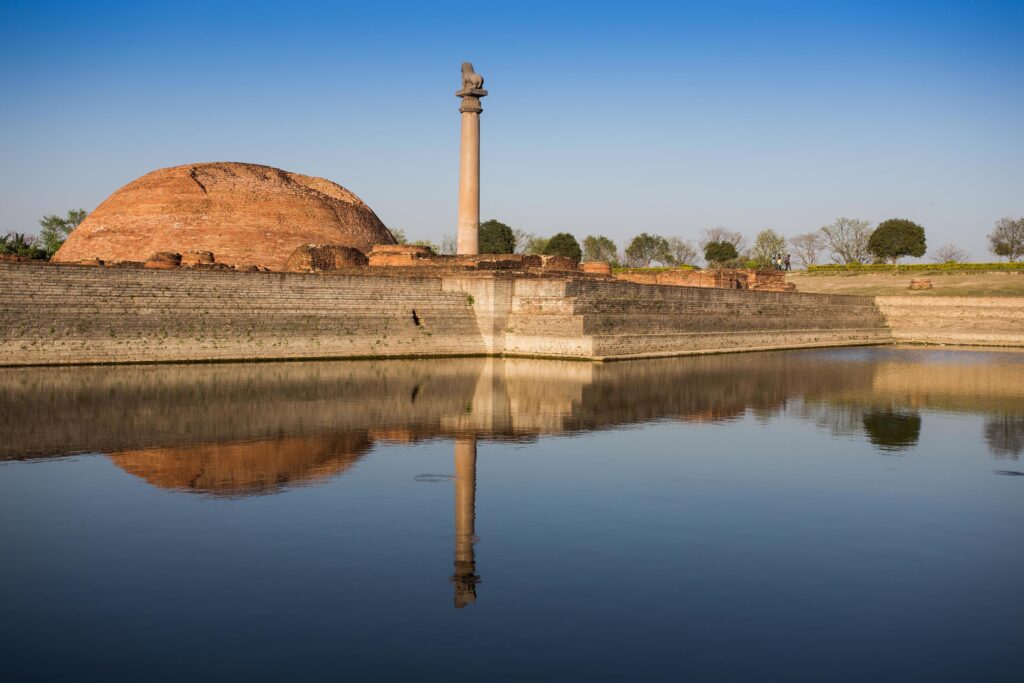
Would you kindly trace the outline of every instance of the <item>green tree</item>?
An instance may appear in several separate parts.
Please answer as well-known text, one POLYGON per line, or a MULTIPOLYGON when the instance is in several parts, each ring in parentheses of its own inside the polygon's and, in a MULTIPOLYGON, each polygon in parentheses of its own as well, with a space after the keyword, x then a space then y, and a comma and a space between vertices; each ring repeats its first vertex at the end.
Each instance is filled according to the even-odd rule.
POLYGON ((883 222, 872 232, 868 242, 868 251, 879 259, 890 260, 896 266, 900 257, 907 256, 921 257, 926 252, 925 232, 923 227, 906 219, 890 219, 883 222))
POLYGON ((653 260, 670 266, 674 261, 668 241, 663 237, 642 232, 631 241, 625 252, 627 264, 634 267, 648 267, 653 260))
POLYGON ((479 254, 511 254, 515 252, 516 240, 512 227, 496 220, 492 219, 480 224, 479 229, 479 254))
POLYGON ((388 228, 390 232, 395 239, 397 244, 407 244, 407 237, 405 231, 401 229, 395 228, 388 228))
POLYGON ((755 241, 750 254, 752 260, 754 260, 759 268, 766 268, 772 266, 776 255, 785 253, 786 247, 786 242, 784 238, 773 230, 767 229, 762 231, 756 236, 755 241))
POLYGON ((737 259, 739 255, 735 246, 730 242, 724 241, 710 242, 706 244, 704 251, 705 260, 710 264, 722 264, 737 259))
POLYGON ((610 239, 604 236, 596 236, 592 235, 585 238, 582 245, 582 261, 604 261, 616 266, 618 257, 616 244, 610 239))
POLYGON ((579 244, 573 235, 565 232, 561 232, 554 235, 548 239, 543 251, 544 255, 552 255, 561 256, 579 261, 582 255, 581 249, 579 244))
POLYGON ((993 232, 988 235, 991 250, 995 255, 1008 258, 1012 263, 1024 255, 1024 218, 1014 220, 1008 216, 998 220, 993 232))
POLYGON ((56 215, 46 215, 39 221, 40 229, 40 239, 47 254, 51 255, 57 251, 73 230, 85 220, 87 213, 83 208, 76 210, 69 210, 66 219, 56 215))

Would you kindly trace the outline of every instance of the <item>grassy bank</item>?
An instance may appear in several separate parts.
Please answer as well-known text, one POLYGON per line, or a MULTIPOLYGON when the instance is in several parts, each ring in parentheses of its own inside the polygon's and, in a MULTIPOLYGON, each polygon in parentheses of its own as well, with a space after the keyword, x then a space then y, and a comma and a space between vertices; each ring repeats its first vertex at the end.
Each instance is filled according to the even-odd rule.
POLYGON ((836 274, 815 273, 809 274, 798 272, 787 274, 787 281, 795 284, 798 291, 812 293, 845 294, 879 296, 905 295, 922 296, 1024 296, 1024 272, 962 272, 958 273, 903 271, 895 274, 890 272, 864 272, 836 274), (910 291, 909 286, 911 278, 929 278, 933 286, 931 290, 910 291))

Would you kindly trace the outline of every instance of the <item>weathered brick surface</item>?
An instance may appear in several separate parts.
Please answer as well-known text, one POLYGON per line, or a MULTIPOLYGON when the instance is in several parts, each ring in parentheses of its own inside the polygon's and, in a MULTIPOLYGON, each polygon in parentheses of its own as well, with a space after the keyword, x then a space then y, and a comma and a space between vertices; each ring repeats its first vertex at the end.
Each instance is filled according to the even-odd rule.
POLYGON ((907 296, 903 297, 877 297, 876 302, 891 329, 896 340, 909 342, 998 346, 1024 346, 1024 298, 1012 297, 933 297, 907 296))
POLYGON ((475 314, 465 295, 442 292, 440 279, 348 277, 290 273, 248 273, 212 271, 165 271, 142 269, 103 269, 56 265, 2 264, 3 297, 0 301, 0 362, 7 364, 168 361, 484 353, 475 314), (419 326, 411 315, 415 308, 419 326))
POLYGON ((365 252, 376 244, 393 244, 394 238, 371 209, 351 192, 333 182, 262 165, 216 161, 155 170, 118 189, 86 218, 53 257, 56 262, 74 263, 91 257, 108 261, 145 261, 154 251, 185 252, 209 251, 215 254, 218 262, 236 266, 255 265, 282 271, 291 252, 304 244, 337 244, 355 247, 365 252))
POLYGON ((749 349, 881 343, 891 339, 883 319, 870 297, 857 297, 641 285, 631 282, 572 280, 517 280, 506 342, 507 352, 554 354, 561 342, 583 356, 598 358, 665 355, 749 349))
POLYGON ((782 292, 795 290, 795 285, 785 282, 785 271, 775 270, 726 269, 716 269, 694 270, 681 268, 661 271, 624 271, 617 274, 616 279, 642 284, 725 289, 746 289, 760 291, 773 291, 782 292))
POLYGON ((600 279, 471 274, 377 276, 354 274, 332 275, 196 270, 163 271, 138 268, 90 268, 71 265, 0 263, 0 364, 10 365, 429 355, 497 354, 603 358, 683 354, 745 349, 886 342, 892 338, 872 298, 651 286, 600 279))

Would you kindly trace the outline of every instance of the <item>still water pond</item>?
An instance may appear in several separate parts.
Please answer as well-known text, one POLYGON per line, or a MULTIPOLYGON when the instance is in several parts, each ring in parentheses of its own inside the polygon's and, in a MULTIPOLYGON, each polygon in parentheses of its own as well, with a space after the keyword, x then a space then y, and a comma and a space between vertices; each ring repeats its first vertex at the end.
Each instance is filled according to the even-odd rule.
POLYGON ((4 680, 639 680, 1020 681, 1024 622, 1024 354, 884 348, 860 348, 594 364, 517 360, 455 360, 0 370, 0 678, 4 680))

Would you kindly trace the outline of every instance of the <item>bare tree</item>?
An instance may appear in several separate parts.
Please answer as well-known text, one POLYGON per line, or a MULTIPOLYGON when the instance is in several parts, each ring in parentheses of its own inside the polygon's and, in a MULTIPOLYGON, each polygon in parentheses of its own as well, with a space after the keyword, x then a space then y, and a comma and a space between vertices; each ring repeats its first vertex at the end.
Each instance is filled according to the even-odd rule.
POLYGON ((935 249, 930 257, 933 262, 938 263, 964 263, 968 261, 969 257, 969 253, 964 249, 958 246, 951 244, 946 244, 935 249))
POLYGON ((442 238, 440 249, 440 253, 446 255, 454 255, 457 251, 457 243, 456 236, 451 234, 445 234, 442 238))
POLYGON ((669 252, 674 261, 675 265, 696 265, 700 255, 692 242, 676 236, 667 238, 669 252))
POLYGON ((802 264, 805 269, 810 266, 816 264, 821 253, 826 248, 826 242, 820 230, 795 236, 789 240, 790 247, 796 252, 797 260, 802 264))
POLYGON ((836 219, 833 223, 821 228, 821 234, 831 252, 832 261, 842 264, 863 263, 871 262, 871 255, 868 249, 868 243, 872 231, 870 222, 861 220, 842 217, 836 219))
POLYGON ((738 231, 733 231, 720 225, 716 227, 704 230, 699 241, 701 251, 705 250, 708 244, 714 242, 727 242, 731 244, 735 247, 738 254, 743 255, 747 247, 746 239, 743 234, 738 231))
POLYGON ((513 233, 515 241, 515 253, 519 254, 526 253, 530 242, 536 238, 536 236, 521 229, 515 229, 513 233))
POLYGON ((1004 217, 997 222, 993 232, 988 235, 991 250, 995 255, 1007 257, 1009 261, 1013 262, 1024 255, 1024 217, 1015 220, 1009 217, 1004 217))
POLYGON ((759 267, 764 268, 773 266, 776 256, 784 253, 786 249, 786 240, 780 235, 772 229, 765 229, 756 236, 750 255, 753 260, 757 261, 759 267))

